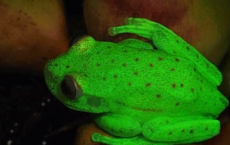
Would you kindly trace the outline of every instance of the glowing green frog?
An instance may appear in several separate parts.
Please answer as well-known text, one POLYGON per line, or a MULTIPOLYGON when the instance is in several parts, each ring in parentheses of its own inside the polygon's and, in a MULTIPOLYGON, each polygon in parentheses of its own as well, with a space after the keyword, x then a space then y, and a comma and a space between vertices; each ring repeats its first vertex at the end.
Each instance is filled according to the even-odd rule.
POLYGON ((53 60, 48 63, 45 68, 45 78, 48 86, 51 91, 63 104, 72 109, 80 111, 90 112, 96 114, 94 117, 95 123, 101 128, 116 137, 113 138, 107 137, 95 132, 92 136, 93 141, 114 145, 158 145, 181 144, 203 141, 212 137, 218 134, 220 129, 220 124, 217 118, 220 112, 224 110, 228 104, 227 99, 216 89, 222 80, 222 75, 214 65, 207 60, 194 48, 170 30, 158 23, 146 19, 136 18, 127 18, 124 26, 114 27, 109 29, 109 34, 113 36, 120 33, 133 33, 153 41, 153 45, 136 39, 127 39, 118 43, 95 41, 91 36, 86 36, 80 39, 72 46, 68 52, 53 60), (157 49, 154 49, 154 44, 157 49))

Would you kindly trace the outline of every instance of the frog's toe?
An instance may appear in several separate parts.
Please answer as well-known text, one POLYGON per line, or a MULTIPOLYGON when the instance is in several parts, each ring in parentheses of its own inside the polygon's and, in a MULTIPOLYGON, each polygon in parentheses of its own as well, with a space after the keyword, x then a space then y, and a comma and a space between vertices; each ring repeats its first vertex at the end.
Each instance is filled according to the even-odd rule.
POLYGON ((128 25, 131 24, 135 24, 135 22, 133 22, 133 19, 135 18, 130 17, 129 18, 125 18, 124 20, 124 24, 128 25))
POLYGON ((108 34, 111 36, 115 36, 117 34, 115 30, 117 28, 113 27, 110 27, 108 30, 108 34))
POLYGON ((102 138, 102 135, 98 133, 94 133, 92 136, 92 140, 95 142, 101 142, 102 138))
POLYGON ((139 35, 143 37, 147 37, 146 34, 149 35, 151 34, 149 32, 152 30, 147 30, 149 29, 142 26, 136 25, 138 26, 132 25, 121 25, 123 26, 111 27, 108 29, 108 33, 110 36, 114 36, 118 34, 127 33, 131 33, 139 35))
POLYGON ((98 133, 94 133, 91 137, 94 142, 103 143, 111 145, 116 145, 121 144, 120 140, 118 140, 115 138, 108 137, 106 136, 101 135, 103 134, 98 133))
POLYGON ((138 26, 151 27, 149 28, 153 27, 152 28, 156 25, 158 25, 158 23, 152 21, 147 19, 142 18, 138 18, 128 17, 130 18, 125 18, 124 23, 127 25, 133 25, 138 26))
POLYGON ((141 26, 128 25, 125 25, 116 27, 111 27, 108 29, 108 33, 110 36, 114 36, 118 34, 127 33, 135 34, 140 36, 151 40, 153 31, 151 29, 141 26))
POLYGON ((108 29, 108 33, 110 36, 114 36, 118 34, 125 33, 131 33, 139 35, 146 38, 146 37, 148 38, 150 37, 152 33, 151 31, 153 28, 153 24, 155 23, 151 21, 146 19, 140 18, 135 18, 129 17, 124 20, 125 25, 115 27, 111 27, 108 29), (146 23, 147 22, 149 23, 146 23))
POLYGON ((124 25, 116 27, 111 27, 108 29, 108 33, 110 36, 114 36, 118 34, 127 33, 135 34, 140 36, 151 40, 154 35, 158 36, 159 30, 160 30, 164 27, 157 23, 150 20, 145 19, 141 18, 135 18, 129 17, 124 20, 124 23, 127 25, 124 25))

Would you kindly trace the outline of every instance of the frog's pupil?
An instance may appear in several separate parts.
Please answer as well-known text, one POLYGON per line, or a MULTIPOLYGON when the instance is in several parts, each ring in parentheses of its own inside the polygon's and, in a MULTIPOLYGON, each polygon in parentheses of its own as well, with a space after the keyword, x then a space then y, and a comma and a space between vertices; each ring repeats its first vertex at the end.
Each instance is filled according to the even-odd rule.
POLYGON ((81 95, 81 91, 77 84, 76 83, 74 79, 75 78, 73 78, 70 76, 65 76, 65 77, 61 83, 61 89, 64 95, 70 99, 75 99, 75 98, 80 96, 81 95))

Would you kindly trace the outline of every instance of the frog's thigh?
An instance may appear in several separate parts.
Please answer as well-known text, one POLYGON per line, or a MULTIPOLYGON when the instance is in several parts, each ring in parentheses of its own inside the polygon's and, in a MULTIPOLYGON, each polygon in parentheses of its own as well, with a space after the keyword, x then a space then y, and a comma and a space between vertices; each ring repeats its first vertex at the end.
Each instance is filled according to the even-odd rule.
POLYGON ((107 114, 96 118, 95 121, 98 126, 111 134, 116 136, 123 137, 128 137, 135 136, 141 133, 141 126, 138 121, 137 121, 130 117, 122 115, 116 114, 107 114))
POLYGON ((200 118, 192 120, 188 120, 185 116, 184 119, 182 118, 175 118, 165 117, 167 118, 162 118, 154 119, 146 123, 143 127, 143 132, 142 132, 145 137, 150 139, 154 141, 165 141, 177 143, 189 143, 202 141, 206 139, 208 139, 218 134, 220 129, 220 124, 218 120, 200 118))

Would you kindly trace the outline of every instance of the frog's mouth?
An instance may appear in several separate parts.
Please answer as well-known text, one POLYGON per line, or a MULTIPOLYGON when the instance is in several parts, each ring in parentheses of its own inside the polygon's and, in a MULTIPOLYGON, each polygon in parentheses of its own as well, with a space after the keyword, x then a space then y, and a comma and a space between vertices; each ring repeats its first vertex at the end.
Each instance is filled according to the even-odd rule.
POLYGON ((82 95, 82 96, 76 99, 72 100, 68 99, 66 102, 66 100, 63 102, 65 106, 66 106, 71 109, 79 111, 87 112, 92 113, 103 113, 108 112, 110 111, 109 106, 109 105, 108 101, 102 98, 97 97, 88 95, 82 95))
POLYGON ((117 104, 123 107, 130 108, 131 108, 137 111, 150 112, 156 112, 159 113, 164 111, 161 109, 157 109, 151 108, 153 109, 147 108, 136 107, 129 105, 128 105, 123 102, 116 101, 117 104))

